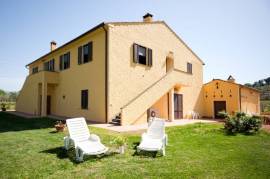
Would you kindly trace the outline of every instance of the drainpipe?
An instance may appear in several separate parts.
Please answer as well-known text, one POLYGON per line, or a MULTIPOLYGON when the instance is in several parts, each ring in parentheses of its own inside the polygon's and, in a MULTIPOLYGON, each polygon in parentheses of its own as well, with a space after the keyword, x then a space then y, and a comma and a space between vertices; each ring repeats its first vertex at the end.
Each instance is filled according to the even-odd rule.
POLYGON ((241 85, 239 88, 239 96, 240 108, 240 112, 242 112, 242 111, 241 107, 242 109, 241 101, 241 85))
POLYGON ((108 123, 108 32, 104 24, 103 27, 105 34, 105 122, 108 123))

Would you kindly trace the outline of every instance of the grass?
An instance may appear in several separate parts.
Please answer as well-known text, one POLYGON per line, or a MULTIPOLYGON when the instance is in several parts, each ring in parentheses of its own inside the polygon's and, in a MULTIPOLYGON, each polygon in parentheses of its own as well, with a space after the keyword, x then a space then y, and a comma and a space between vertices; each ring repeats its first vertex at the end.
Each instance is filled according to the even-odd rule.
MULTIPOLYGON (((3 103, 6 105, 6 110, 15 110, 16 104, 16 102, 3 102, 1 104, 0 102, 0 106, 1 108, 3 103)), ((0 107, 0 111, 2 110, 0 107)))
MULTIPOLYGON (((84 163, 76 163, 74 160, 74 150, 66 151, 62 149, 63 143, 63 138, 67 133, 55 133, 53 128, 54 120, 48 118, 26 119, 14 116, 6 113, 0 112, 0 178, 84 178, 88 177, 93 178, 266 178, 270 176, 270 134, 266 133, 262 131, 258 134, 249 136, 243 135, 229 136, 224 134, 221 124, 197 124, 178 127, 166 128, 169 138, 169 144, 166 149, 166 157, 162 157, 151 153, 145 153, 136 155, 134 148, 140 140, 139 134, 124 134, 128 142, 128 148, 124 155, 110 153, 112 154, 100 158, 92 157, 88 157, 84 163)), ((91 132, 98 134, 101 138, 104 144, 113 148, 110 143, 119 134, 96 128, 91 128, 91 132)))

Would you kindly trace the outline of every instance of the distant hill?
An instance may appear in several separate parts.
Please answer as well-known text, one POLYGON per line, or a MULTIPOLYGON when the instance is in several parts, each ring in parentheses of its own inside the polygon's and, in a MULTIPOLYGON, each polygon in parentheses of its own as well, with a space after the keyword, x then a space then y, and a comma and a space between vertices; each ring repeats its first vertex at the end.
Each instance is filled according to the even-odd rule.
POLYGON ((255 89, 257 89, 261 91, 261 100, 270 100, 270 85, 266 85, 264 86, 258 87, 255 89))
POLYGON ((269 78, 259 80, 253 83, 254 84, 250 83, 246 83, 245 86, 252 87, 256 89, 260 90, 261 94, 261 100, 270 100, 270 77, 267 77, 269 78))
POLYGON ((268 78, 257 81, 252 84, 250 83, 246 83, 245 86, 252 87, 259 90, 261 93, 261 97, 260 95, 261 101, 261 109, 263 112, 266 111, 270 111, 270 77, 268 77, 268 78))

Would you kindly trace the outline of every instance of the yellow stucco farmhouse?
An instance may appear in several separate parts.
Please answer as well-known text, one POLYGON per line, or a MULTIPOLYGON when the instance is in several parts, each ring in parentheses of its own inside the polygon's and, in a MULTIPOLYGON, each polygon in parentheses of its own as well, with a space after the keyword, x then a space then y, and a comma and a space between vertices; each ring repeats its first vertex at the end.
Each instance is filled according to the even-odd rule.
MULTIPOLYGON (((72 117, 84 116, 87 120, 103 123, 118 122, 122 125, 128 125, 146 123, 149 116, 154 112, 160 117, 171 121, 188 117, 190 111, 195 111, 202 116, 214 116, 212 105, 216 100, 209 97, 212 92, 211 85, 215 86, 215 82, 203 86, 203 62, 180 38, 164 21, 153 21, 152 14, 146 14, 141 22, 116 22, 102 23, 76 38, 57 48, 55 42, 51 42, 51 51, 38 59, 28 64, 29 72, 18 98, 16 106, 17 111, 39 116, 45 116, 50 115, 72 117)), ((238 107, 232 107, 228 101, 228 111, 245 109, 242 103, 242 108, 237 102, 238 107)), ((251 101, 255 106, 259 104, 257 97, 255 101, 251 101)), ((227 88, 233 88, 237 85, 228 86, 222 85, 227 88)), ((220 96, 217 100, 223 101, 220 96)), ((238 93, 234 89, 232 93, 238 93)), ((236 94, 231 98, 237 98, 236 94)))

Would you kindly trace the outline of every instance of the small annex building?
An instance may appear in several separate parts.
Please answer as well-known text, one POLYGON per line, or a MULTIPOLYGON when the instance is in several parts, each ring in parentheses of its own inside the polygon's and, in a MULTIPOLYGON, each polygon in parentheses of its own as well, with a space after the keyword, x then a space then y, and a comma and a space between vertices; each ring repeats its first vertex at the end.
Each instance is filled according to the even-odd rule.
POLYGON ((227 80, 215 79, 203 85, 204 101, 204 117, 218 118, 218 113, 221 111, 225 111, 230 114, 234 114, 236 112, 244 112, 248 114, 260 114, 260 93, 258 90, 236 83, 234 78, 230 75, 227 80))

